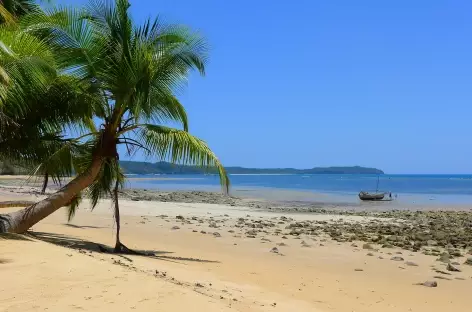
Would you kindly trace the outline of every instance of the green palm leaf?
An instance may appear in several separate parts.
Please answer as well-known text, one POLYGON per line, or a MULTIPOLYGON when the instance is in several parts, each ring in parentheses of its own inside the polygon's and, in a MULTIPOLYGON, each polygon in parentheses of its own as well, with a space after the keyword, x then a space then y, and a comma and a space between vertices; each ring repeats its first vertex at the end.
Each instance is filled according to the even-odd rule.
POLYGON ((72 200, 67 207, 67 214, 68 222, 70 222, 74 217, 79 206, 82 201, 82 194, 80 193, 78 193, 72 200))
POLYGON ((205 142, 193 136, 185 131, 158 125, 143 124, 138 126, 138 135, 139 141, 143 142, 148 151, 148 156, 156 156, 161 160, 169 159, 174 163, 191 164, 207 168, 216 168, 220 178, 220 183, 227 193, 230 185, 229 178, 223 166, 218 159, 205 142))

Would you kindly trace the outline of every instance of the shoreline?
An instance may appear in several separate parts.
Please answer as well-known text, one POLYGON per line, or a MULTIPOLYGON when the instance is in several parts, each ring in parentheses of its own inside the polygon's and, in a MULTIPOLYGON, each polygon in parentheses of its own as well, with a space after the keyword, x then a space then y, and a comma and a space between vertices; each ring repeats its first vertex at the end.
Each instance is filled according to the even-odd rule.
MULTIPOLYGON (((347 209, 368 210, 427 210, 431 209, 438 210, 468 210, 472 203, 472 194, 424 193, 407 192, 403 193, 394 193, 399 197, 389 202, 363 202, 358 199, 358 193, 353 191, 335 191, 298 188, 280 188, 276 187, 235 185, 231 187, 230 195, 240 198, 249 199, 255 202, 269 202, 277 207, 284 206, 291 206, 303 208, 347 209)), ((221 190, 220 186, 211 184, 216 181, 206 181, 206 176, 196 175, 171 175, 147 176, 134 175, 126 177, 125 192, 136 190, 140 191, 145 190, 150 193, 183 193, 195 191, 218 194, 221 190)), ((33 177, 22 175, 15 176, 0 176, 0 185, 14 185, 26 187, 38 187, 42 185, 42 177, 33 177)), ((50 188, 56 188, 59 186, 50 184, 50 188)), ((66 178, 63 183, 67 182, 70 178, 66 178)))
MULTIPOLYGON (((368 210, 377 211, 400 210, 410 210, 414 211, 421 210, 469 210, 472 205, 472 195, 450 195, 418 194, 410 193, 400 194, 397 200, 380 202, 361 202, 356 193, 345 192, 311 191, 300 189, 292 189, 261 187, 235 186, 230 190, 230 197, 235 199, 235 205, 262 206, 285 210, 296 209, 315 212, 319 209, 328 209, 337 211, 348 210, 368 210)), ((175 178, 169 177, 147 178, 136 177, 138 178, 127 178, 128 182, 122 192, 123 198, 132 198, 134 193, 143 200, 158 200, 184 202, 192 202, 230 203, 222 197, 219 186, 189 185, 172 184, 173 181, 195 181, 203 178, 175 178), (170 182, 165 184, 146 184, 146 181, 157 181, 170 182), (167 194, 172 194, 171 199, 166 198, 167 194), (206 198, 201 194, 207 194, 206 198)), ((27 190, 38 193, 36 189, 42 185, 42 179, 25 176, 0 176, 0 188, 15 188, 21 192, 27 190)), ((52 191, 60 186, 51 183, 47 188, 52 191)))

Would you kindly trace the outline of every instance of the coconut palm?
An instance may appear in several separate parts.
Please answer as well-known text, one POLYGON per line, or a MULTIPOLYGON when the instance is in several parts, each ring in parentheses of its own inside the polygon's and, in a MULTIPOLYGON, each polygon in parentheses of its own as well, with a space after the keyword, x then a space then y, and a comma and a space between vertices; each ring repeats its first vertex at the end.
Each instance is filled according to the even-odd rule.
POLYGON ((99 199, 112 190, 116 191, 122 182, 117 145, 124 144, 130 149, 141 149, 146 156, 177 163, 194 164, 204 167, 217 167, 222 187, 228 191, 229 180, 223 166, 205 142, 189 134, 187 116, 184 108, 174 94, 185 84, 190 70, 196 69, 203 75, 205 71, 206 45, 202 38, 185 27, 177 25, 164 25, 159 19, 147 20, 142 26, 135 26, 129 14, 129 2, 125 0, 116 0, 114 4, 94 0, 83 10, 36 12, 26 15, 21 23, 23 32, 43 39, 54 52, 55 60, 67 75, 79 81, 92 96, 83 102, 91 112, 80 120, 70 120, 76 125, 80 125, 81 136, 71 139, 43 162, 54 168, 74 168, 78 175, 56 193, 26 209, 2 216, 0 231, 21 233, 61 207, 77 201, 82 191, 86 190, 95 206, 99 199), (181 128, 172 128, 165 125, 169 121, 180 124, 181 128), (100 94, 102 100, 96 100, 95 94, 100 94))
POLYGON ((86 123, 92 113, 88 103, 92 101, 101 100, 101 97, 93 97, 98 94, 87 88, 89 84, 84 83, 79 79, 64 72, 64 68, 55 59, 54 52, 45 41, 21 30, 18 24, 13 25, 0 25, 0 67, 3 71, 5 80, 0 85, 0 157, 25 164, 36 164, 42 161, 51 151, 61 146, 66 141, 62 138, 61 133, 65 126, 86 123))
MULTIPOLYGON (((27 168, 32 167, 43 161, 47 156, 69 142, 60 135, 64 127, 79 122, 91 114, 91 110, 82 101, 91 101, 94 93, 83 88, 88 86, 72 75, 66 74, 61 64, 55 61, 54 52, 43 39, 25 31, 21 27, 19 18, 26 14, 39 13, 42 9, 33 1, 0 1, 0 137, 0 160, 15 163, 27 168), (1 24, 2 18, 5 23, 1 24)), ((72 169, 69 161, 69 168, 59 168, 58 172, 50 171, 51 178, 57 182, 62 175, 71 175, 72 169)), ((47 171, 39 173, 45 174, 44 187, 50 175, 47 171)), ((50 167, 43 164, 42 169, 50 167)))

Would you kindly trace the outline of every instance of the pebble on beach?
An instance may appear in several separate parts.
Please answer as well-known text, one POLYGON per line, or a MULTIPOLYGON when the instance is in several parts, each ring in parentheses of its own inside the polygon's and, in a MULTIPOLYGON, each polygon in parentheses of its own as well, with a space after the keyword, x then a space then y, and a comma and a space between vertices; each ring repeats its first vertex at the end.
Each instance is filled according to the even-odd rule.
POLYGON ((462 271, 458 268, 449 263, 446 268, 448 271, 455 272, 460 272, 462 271))
POLYGON ((435 281, 426 281, 422 283, 419 284, 426 287, 431 287, 433 288, 438 286, 438 283, 435 281))

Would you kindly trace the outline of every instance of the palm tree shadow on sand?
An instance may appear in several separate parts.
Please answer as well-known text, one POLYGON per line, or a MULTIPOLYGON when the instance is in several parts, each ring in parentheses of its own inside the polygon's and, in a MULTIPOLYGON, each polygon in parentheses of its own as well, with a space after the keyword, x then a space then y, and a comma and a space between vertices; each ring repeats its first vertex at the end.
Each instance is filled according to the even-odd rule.
MULTIPOLYGON (((70 236, 61 234, 43 232, 29 231, 28 235, 36 239, 56 245, 73 249, 93 252, 115 254, 121 256, 121 254, 113 251, 113 248, 93 242, 70 236)), ((219 261, 185 257, 169 256, 174 252, 168 251, 144 250, 135 250, 137 253, 132 255, 155 259, 176 262, 190 262, 213 263, 219 263, 219 261)), ((126 255, 130 255, 127 252, 126 255)))
POLYGON ((68 223, 62 225, 73 228, 88 229, 101 229, 106 227, 95 226, 83 225, 79 225, 68 223))

